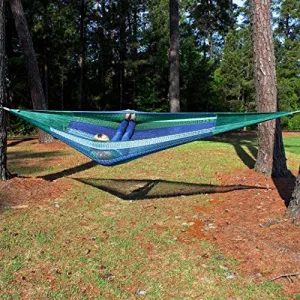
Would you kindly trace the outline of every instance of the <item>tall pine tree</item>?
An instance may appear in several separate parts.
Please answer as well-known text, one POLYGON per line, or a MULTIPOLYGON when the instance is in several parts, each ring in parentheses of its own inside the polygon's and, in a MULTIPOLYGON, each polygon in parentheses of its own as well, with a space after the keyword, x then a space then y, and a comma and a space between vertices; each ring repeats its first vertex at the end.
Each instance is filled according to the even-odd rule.
POLYGON ((169 60, 169 92, 170 112, 180 112, 180 101, 179 96, 180 92, 179 73, 179 0, 169 0, 170 12, 170 37, 169 60))
MULTIPOLYGON (((24 54, 25 64, 27 71, 30 88, 31 97, 34 109, 39 109, 44 110, 48 108, 46 100, 44 94, 40 75, 31 37, 26 20, 23 9, 22 4, 20 0, 10 0, 10 4, 11 8, 15 21, 15 25, 24 54)), ((49 143, 53 141, 53 137, 39 129, 39 141, 42 143, 49 143)))
MULTIPOLYGON (((270 0, 251 0, 251 19, 253 48, 254 70, 254 76, 257 108, 258 112, 276 112, 278 109, 276 82, 275 60, 273 39, 273 35, 271 27, 271 19, 270 0)), ((274 120, 259 124, 258 137, 258 154, 255 166, 255 170, 264 174, 275 177, 284 177, 288 175, 285 153, 283 145, 280 120, 274 120)))
POLYGON ((6 74, 5 70, 6 70, 5 64, 6 60, 5 41, 5 9, 4 0, 0 0, 0 180, 7 180, 9 176, 8 175, 6 159, 7 145, 7 139, 6 118, 6 114, 2 106, 6 106, 6 84, 5 82, 6 78, 6 74))

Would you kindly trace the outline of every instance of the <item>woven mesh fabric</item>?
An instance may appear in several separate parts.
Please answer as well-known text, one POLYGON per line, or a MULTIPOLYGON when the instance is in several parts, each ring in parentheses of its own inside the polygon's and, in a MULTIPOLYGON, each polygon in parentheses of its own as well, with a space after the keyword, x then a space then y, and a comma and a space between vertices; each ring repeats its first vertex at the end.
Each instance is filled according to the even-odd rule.
POLYGON ((119 164, 135 159, 142 156, 186 143, 202 139, 213 135, 277 118, 293 114, 295 112, 251 113, 150 113, 134 111, 101 112, 67 111, 38 111, 16 110, 9 110, 9 111, 54 136, 100 164, 108 166, 119 164), (94 134, 103 133, 112 138, 124 117, 125 113, 136 113, 136 125, 134 133, 132 137, 129 141, 123 141, 97 142, 93 141, 94 134))

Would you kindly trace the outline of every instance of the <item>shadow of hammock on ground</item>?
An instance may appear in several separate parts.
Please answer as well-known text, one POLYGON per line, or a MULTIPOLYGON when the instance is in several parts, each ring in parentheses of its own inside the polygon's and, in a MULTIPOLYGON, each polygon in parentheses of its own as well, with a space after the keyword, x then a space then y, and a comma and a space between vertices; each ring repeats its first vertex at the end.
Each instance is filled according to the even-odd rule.
POLYGON ((241 185, 234 185, 222 186, 207 184, 197 184, 193 183, 158 180, 144 179, 146 180, 130 179, 123 180, 117 179, 110 179, 96 178, 92 179, 82 178, 72 178, 75 180, 102 190, 120 198, 124 200, 142 200, 158 198, 165 198, 183 196, 188 196, 201 194, 224 193, 237 190, 258 189, 266 189, 261 187, 241 185))

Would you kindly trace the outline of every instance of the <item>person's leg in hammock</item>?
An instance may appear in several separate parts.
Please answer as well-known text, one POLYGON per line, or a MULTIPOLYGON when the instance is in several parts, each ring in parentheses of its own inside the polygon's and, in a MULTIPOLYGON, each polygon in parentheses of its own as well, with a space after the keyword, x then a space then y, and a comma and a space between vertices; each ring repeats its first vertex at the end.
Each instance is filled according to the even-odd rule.
POLYGON ((118 127, 116 132, 112 138, 111 141, 121 141, 123 136, 125 133, 128 126, 131 115, 130 114, 126 114, 124 120, 120 123, 119 127, 118 127))
MULTIPOLYGON (((120 124, 111 140, 112 141, 121 141, 124 134, 128 125, 130 117, 130 114, 127 114, 126 113, 125 118, 120 124)), ((94 141, 105 142, 109 142, 110 140, 110 138, 105 134, 99 133, 95 135, 93 139, 94 141)))
POLYGON ((134 130, 136 125, 135 118, 136 118, 135 114, 131 114, 128 123, 127 127, 121 139, 121 141, 129 141, 132 137, 134 133, 134 130))
MULTIPOLYGON (((124 119, 120 124, 116 132, 112 138, 111 141, 126 141, 130 140, 134 132, 135 126, 136 125, 135 118, 135 114, 126 114, 124 119)), ((103 159, 109 159, 114 156, 115 152, 114 150, 110 151, 99 151, 98 154, 98 158, 103 159)), ((103 134, 99 134, 94 137, 94 140, 96 140, 95 137, 99 135, 100 137, 101 135, 101 140, 99 138, 98 141, 103 141, 105 142, 109 141, 109 139, 106 135, 103 139, 103 134), (107 137, 108 139, 105 138, 107 137)), ((127 155, 127 150, 122 150, 122 155, 127 155)), ((121 151, 117 151, 118 154, 121 151)))

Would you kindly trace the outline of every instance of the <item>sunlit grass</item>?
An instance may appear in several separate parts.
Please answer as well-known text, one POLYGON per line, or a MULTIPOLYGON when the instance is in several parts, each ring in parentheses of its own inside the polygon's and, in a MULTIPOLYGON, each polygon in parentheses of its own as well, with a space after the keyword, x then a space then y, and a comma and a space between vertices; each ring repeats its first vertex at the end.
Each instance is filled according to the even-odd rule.
POLYGON ((291 136, 289 137, 285 137, 284 140, 284 145, 287 152, 290 152, 294 154, 300 154, 300 137, 295 137, 291 136))

